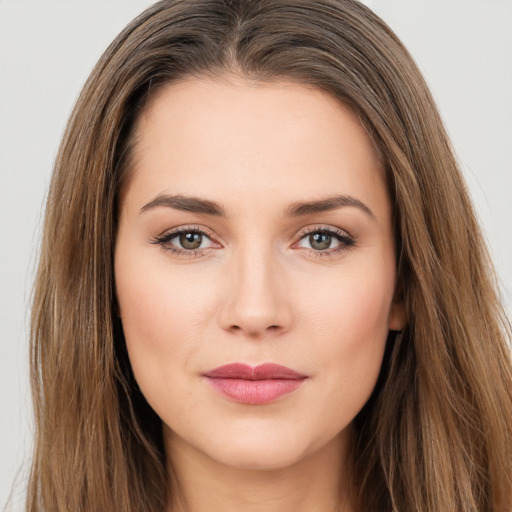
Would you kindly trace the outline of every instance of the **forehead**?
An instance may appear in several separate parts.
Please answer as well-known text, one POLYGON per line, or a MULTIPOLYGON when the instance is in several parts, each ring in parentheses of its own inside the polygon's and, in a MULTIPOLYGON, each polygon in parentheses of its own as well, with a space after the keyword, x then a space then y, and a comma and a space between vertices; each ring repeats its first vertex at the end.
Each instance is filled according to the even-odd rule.
POLYGON ((164 192, 198 195, 223 200, 244 197, 248 199, 262 194, 286 201, 315 198, 336 193, 349 193, 368 200, 370 195, 386 196, 383 168, 370 138, 354 112, 332 96, 317 88, 288 82, 257 83, 230 76, 219 79, 191 79, 163 87, 155 94, 138 120, 135 128, 136 144, 132 185, 139 195, 149 196, 164 192))

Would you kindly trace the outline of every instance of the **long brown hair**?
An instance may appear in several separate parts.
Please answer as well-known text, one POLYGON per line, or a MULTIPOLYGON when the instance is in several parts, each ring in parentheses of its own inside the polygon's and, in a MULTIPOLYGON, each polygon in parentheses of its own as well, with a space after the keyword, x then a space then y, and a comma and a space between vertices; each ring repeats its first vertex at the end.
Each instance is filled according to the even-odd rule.
POLYGON ((121 512, 162 511, 180 490, 165 463, 160 420, 143 399, 132 375, 116 310, 112 262, 120 191, 129 178, 133 123, 157 88, 187 77, 233 73, 258 81, 290 80, 319 87, 353 108, 368 131, 384 163, 393 204, 400 289, 407 309, 408 325, 399 336, 390 338, 379 382, 373 396, 355 420, 357 438, 351 454, 353 497, 358 512, 499 512, 512 511, 512 375, 509 347, 510 327, 500 306, 489 258, 449 142, 430 93, 412 58, 388 26, 367 8, 353 0, 163 0, 144 12, 115 39, 94 69, 79 98, 60 147, 48 199, 42 248, 33 303, 31 361, 36 423, 36 443, 26 511, 121 512))

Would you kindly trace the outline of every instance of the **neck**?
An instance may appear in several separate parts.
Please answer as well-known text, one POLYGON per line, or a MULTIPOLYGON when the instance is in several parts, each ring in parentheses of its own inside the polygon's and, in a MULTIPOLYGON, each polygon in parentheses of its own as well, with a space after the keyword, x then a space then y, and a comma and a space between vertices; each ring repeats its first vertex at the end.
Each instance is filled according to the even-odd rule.
POLYGON ((262 468, 242 468, 222 463, 199 451, 164 426, 169 473, 174 475, 174 487, 178 492, 173 498, 167 512, 263 512, 354 512, 349 503, 346 464, 346 448, 348 436, 342 433, 326 445, 286 467, 262 468))

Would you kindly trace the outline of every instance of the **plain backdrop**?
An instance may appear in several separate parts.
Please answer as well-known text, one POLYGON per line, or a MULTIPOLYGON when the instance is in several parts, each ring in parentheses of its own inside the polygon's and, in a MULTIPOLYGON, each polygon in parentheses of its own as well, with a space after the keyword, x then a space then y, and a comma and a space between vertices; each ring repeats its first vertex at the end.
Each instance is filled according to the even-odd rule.
MULTIPOLYGON (((31 406, 28 379, 28 320, 31 289, 38 250, 43 207, 55 155, 68 115, 89 72, 110 41, 132 18, 153 2, 145 0, 0 0, 0 350, 0 511, 13 489, 8 510, 21 510, 32 442, 31 406)), ((496 266, 508 315, 512 317, 512 210, 510 197, 512 189, 512 0, 366 0, 367 4, 380 14, 404 41, 427 78, 449 131, 487 237, 496 266)))

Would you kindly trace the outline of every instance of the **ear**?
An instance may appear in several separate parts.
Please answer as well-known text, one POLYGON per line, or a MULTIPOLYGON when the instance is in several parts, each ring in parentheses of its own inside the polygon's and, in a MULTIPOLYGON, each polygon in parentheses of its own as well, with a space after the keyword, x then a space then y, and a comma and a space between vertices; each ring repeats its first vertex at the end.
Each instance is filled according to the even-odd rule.
POLYGON ((398 284, 393 299, 390 309, 389 315, 388 326, 389 330, 396 331, 400 331, 404 329, 407 323, 407 318, 402 286, 398 284))

